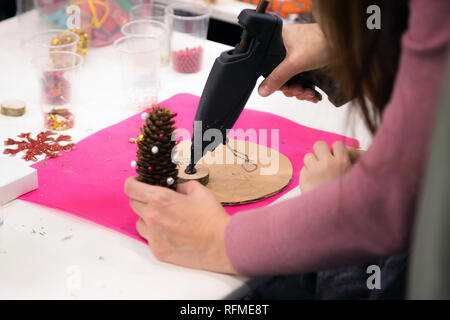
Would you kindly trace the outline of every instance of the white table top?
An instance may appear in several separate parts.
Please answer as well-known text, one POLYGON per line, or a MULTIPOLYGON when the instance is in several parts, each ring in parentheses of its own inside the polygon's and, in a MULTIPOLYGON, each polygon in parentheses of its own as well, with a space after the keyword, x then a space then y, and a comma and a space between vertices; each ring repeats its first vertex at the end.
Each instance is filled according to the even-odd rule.
MULTIPOLYGON (((88 299, 92 298, 127 299, 220 299, 243 287, 245 279, 237 277, 189 269, 158 262, 144 243, 64 212, 18 200, 14 200, 2 208, 4 223, 0 228, 0 299, 25 298, 34 298, 88 299)), ((27 60, 27 54, 20 46, 20 35, 35 31, 37 24, 34 13, 27 13, 26 18, 6 20, 0 23, 0 37, 2 45, 0 52, 0 100, 18 98, 27 101, 27 112, 24 117, 12 118, 0 115, 0 142, 23 132, 39 133, 42 129, 42 119, 36 96, 37 82, 27 60)), ((77 141, 97 131, 122 120, 137 112, 123 106, 120 99, 121 85, 120 68, 111 46, 90 49, 82 70, 82 101, 76 125, 69 133, 77 141)), ((282 94, 276 93, 268 98, 260 98, 255 91, 248 102, 248 108, 271 112, 308 126, 358 138, 364 148, 370 143, 370 137, 360 118, 356 117, 353 129, 347 129, 348 106, 336 109, 326 100, 316 105, 285 98, 282 94)), ((160 101, 178 93, 185 92, 200 95, 213 61, 227 46, 208 41, 205 51, 205 64, 202 72, 190 75, 177 74, 169 67, 162 71, 160 101)), ((293 190, 281 199, 298 195, 299 191, 293 190)), ((0 149, 0 166, 4 156, 2 143, 0 149)), ((17 157, 17 161, 25 161, 17 157)))

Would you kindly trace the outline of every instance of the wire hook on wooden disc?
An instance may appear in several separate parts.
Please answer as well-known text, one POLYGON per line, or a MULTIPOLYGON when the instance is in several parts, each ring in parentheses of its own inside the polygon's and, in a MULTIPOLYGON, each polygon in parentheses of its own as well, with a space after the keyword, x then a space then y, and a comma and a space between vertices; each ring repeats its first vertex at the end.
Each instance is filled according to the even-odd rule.
POLYGON ((234 149, 227 143, 226 145, 228 149, 232 152, 235 157, 238 158, 243 159, 245 162, 242 164, 241 165, 243 169, 247 172, 253 172, 257 170, 258 169, 258 165, 249 159, 248 155, 244 153, 234 149), (247 163, 253 166, 253 168, 252 169, 248 169, 246 166, 247 163))

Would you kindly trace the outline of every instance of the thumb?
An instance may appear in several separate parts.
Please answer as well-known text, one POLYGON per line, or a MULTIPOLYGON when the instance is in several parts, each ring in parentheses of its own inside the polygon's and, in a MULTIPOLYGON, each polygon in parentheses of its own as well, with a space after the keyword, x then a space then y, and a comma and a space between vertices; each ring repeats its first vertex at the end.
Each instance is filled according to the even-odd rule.
POLYGON ((273 93, 275 91, 279 89, 292 77, 298 73, 295 69, 291 62, 285 59, 275 68, 272 72, 260 85, 258 89, 258 92, 261 96, 266 97, 273 93))

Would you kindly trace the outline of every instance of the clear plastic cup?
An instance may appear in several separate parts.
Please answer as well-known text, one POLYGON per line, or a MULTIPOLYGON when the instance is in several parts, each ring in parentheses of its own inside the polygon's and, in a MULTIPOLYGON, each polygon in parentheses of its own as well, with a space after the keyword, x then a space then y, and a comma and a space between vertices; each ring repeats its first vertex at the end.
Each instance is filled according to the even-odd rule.
POLYGON ((195 73, 200 71, 202 66, 204 47, 206 40, 211 9, 208 5, 200 3, 172 3, 166 9, 166 22, 170 31, 170 43, 172 64, 175 71, 182 73, 195 73))
POLYGON ((153 36, 133 36, 125 36, 116 40, 113 45, 120 59, 122 71, 122 75, 125 104, 134 108, 140 111, 148 108, 157 103, 159 84, 160 54, 160 38, 153 36))
POLYGON ((169 49, 169 34, 168 29, 166 25, 160 22, 151 20, 136 20, 128 23, 124 25, 121 29, 122 33, 126 36, 152 36, 156 38, 160 39, 161 61, 161 66, 167 66, 169 63, 170 50, 169 49))
POLYGON ((55 51, 76 52, 78 43, 80 39, 76 33, 67 30, 59 29, 52 29, 36 33, 27 41, 27 49, 31 51, 33 57, 36 56, 41 56, 50 52, 55 51))
POLYGON ((77 104, 79 85, 79 70, 83 63, 83 57, 73 52, 63 51, 53 51, 48 54, 38 55, 33 58, 32 63, 36 70, 39 87, 40 97, 40 104, 44 119, 44 128, 58 131, 72 129, 74 125, 74 114, 77 104))
POLYGON ((159 4, 153 3, 148 4, 142 4, 134 6, 130 9, 129 17, 131 21, 137 20, 148 19, 165 23, 165 13, 166 5, 159 4))

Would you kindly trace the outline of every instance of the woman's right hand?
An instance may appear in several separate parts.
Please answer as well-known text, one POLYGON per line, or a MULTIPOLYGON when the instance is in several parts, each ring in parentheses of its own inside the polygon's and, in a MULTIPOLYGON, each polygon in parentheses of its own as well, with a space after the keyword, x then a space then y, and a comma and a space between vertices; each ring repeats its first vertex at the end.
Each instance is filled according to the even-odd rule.
POLYGON ((284 44, 286 48, 286 57, 259 86, 258 91, 261 96, 266 97, 275 91, 280 90, 288 97, 295 97, 301 100, 307 100, 316 103, 318 100, 318 94, 312 89, 305 89, 298 85, 293 85, 288 87, 285 83, 293 76, 302 72, 308 71, 324 67, 328 64, 328 52, 325 38, 318 24, 297 24, 283 25, 282 35, 284 44))

